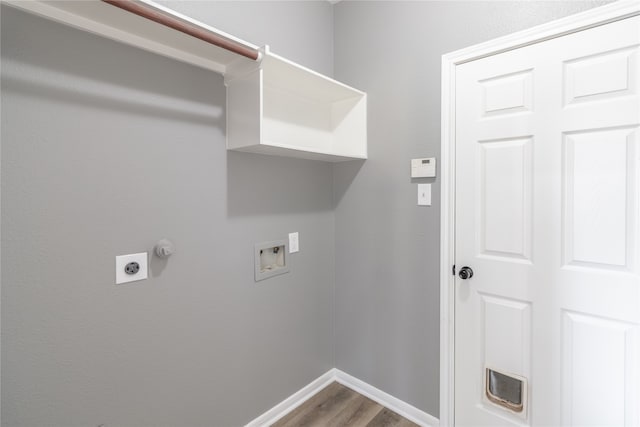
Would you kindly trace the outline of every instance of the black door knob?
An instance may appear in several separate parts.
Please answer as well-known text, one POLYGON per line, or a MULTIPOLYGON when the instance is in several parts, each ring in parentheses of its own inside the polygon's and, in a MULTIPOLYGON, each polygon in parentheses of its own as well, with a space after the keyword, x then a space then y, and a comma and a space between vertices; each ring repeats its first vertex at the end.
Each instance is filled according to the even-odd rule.
POLYGON ((461 279, 466 280, 472 278, 474 273, 473 274, 473 270, 470 267, 466 266, 465 266, 460 269, 459 274, 458 274, 461 279))

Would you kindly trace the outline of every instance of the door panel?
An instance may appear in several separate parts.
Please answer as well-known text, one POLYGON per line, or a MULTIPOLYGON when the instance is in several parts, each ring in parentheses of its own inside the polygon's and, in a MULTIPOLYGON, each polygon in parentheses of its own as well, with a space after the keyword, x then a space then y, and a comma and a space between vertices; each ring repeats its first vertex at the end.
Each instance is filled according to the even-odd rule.
POLYGON ((630 382, 626 385, 627 379, 637 378, 638 358, 637 326, 627 323, 573 312, 565 311, 563 315, 563 399, 566 403, 563 408, 563 425, 596 426, 625 426, 625 419, 633 420, 633 408, 637 403, 637 383, 630 382))
POLYGON ((640 237, 640 95, 640 17, 633 17, 457 66, 456 79, 456 266, 471 266, 475 274, 469 280, 456 279, 455 386, 455 420, 457 425, 611 425, 640 426, 640 237), (522 409, 508 399, 519 400, 518 383, 524 388, 522 409), (504 397, 503 401, 487 391, 488 386, 504 397), (487 369, 498 372, 488 380, 487 369))
POLYGON ((634 249, 635 244, 633 236, 637 220, 633 214, 634 208, 637 202, 635 185, 636 165, 634 161, 637 142, 636 129, 625 127, 565 134, 563 143, 565 161, 563 175, 565 186, 565 214, 564 229, 565 265, 581 265, 587 267, 602 269, 613 269, 633 271, 634 249))
POLYGON ((479 255, 503 257, 524 261, 530 261, 531 253, 532 161, 532 137, 504 139, 495 141, 483 141, 478 144, 479 152, 478 180, 480 187, 478 205, 480 245, 479 255))
POLYGON ((606 52, 601 52, 593 55, 564 62, 564 72, 565 80, 564 84, 565 100, 565 105, 576 103, 601 100, 636 94, 637 88, 631 74, 637 72, 638 50, 636 45, 606 52))
POLYGON ((490 78, 480 82, 483 87, 483 107, 482 111, 484 117, 494 117, 518 112, 531 111, 532 107, 532 87, 531 83, 532 79, 531 70, 524 71, 490 78))

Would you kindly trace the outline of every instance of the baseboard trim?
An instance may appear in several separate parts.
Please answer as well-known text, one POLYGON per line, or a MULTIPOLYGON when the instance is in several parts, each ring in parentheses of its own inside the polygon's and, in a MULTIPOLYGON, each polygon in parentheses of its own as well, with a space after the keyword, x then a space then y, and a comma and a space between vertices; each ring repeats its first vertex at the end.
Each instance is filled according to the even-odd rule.
POLYGON ((267 427, 278 421, 328 385, 335 381, 367 397, 406 418, 423 427, 439 427, 439 420, 435 417, 358 379, 340 370, 333 368, 306 386, 249 423, 244 427, 267 427))
POLYGON ((342 371, 335 369, 336 381, 345 386, 361 394, 382 405, 409 420, 423 427, 435 427, 439 426, 439 420, 435 417, 395 397, 369 384, 342 371))
POLYGON ((280 403, 247 424, 245 427, 267 427, 279 420, 299 406, 328 385, 336 380, 335 369, 332 369, 327 372, 280 403))

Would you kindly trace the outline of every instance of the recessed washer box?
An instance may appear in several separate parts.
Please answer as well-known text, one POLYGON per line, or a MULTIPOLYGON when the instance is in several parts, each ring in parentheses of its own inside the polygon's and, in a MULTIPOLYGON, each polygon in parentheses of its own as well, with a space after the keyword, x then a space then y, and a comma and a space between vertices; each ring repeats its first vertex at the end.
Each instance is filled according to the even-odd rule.
POLYGON ((287 244, 285 240, 280 240, 255 244, 254 262, 255 260, 255 282, 260 281, 271 277, 289 272, 287 244))

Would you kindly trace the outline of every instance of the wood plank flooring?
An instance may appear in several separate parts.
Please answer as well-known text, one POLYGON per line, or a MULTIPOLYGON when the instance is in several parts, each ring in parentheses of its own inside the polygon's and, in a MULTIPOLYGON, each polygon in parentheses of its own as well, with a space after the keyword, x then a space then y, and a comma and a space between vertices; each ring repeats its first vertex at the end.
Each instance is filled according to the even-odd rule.
POLYGON ((296 409, 275 423, 272 427, 370 427, 418 427, 416 424, 375 402, 340 384, 333 382, 296 409))

